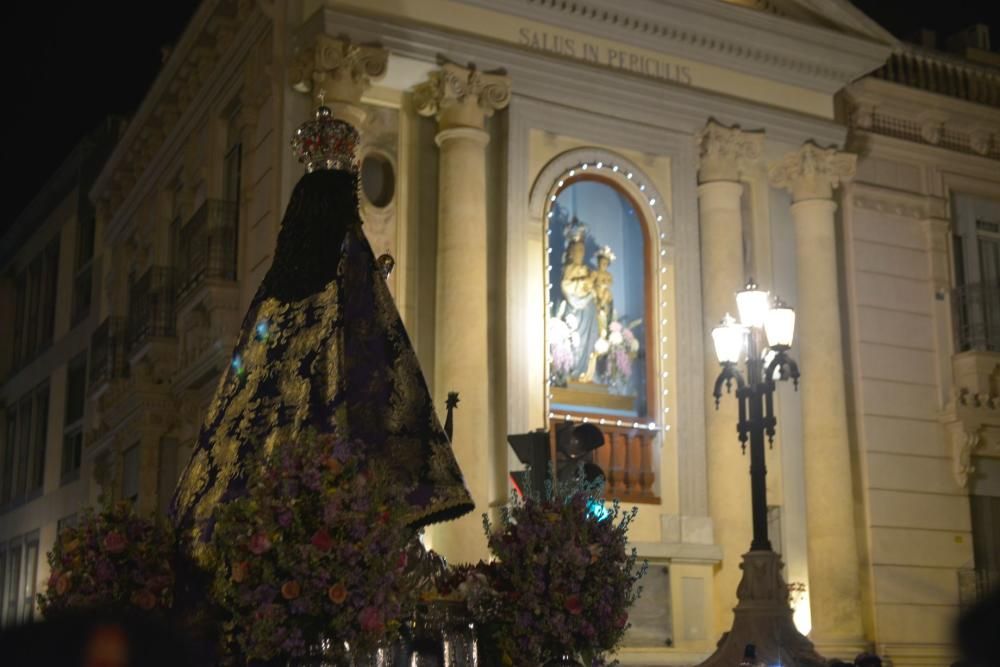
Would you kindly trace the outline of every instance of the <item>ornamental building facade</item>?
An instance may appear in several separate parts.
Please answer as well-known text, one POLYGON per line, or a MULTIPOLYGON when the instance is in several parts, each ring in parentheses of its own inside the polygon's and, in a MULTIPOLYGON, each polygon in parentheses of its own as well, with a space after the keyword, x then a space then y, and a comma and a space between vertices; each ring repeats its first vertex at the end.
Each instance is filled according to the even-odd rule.
POLYGON ((737 401, 710 396, 718 369, 710 334, 749 278, 795 307, 800 387, 781 382, 775 397, 777 432, 766 454, 768 521, 772 545, 781 554, 797 625, 824 655, 847 657, 872 648, 901 666, 950 664, 952 625, 962 605, 995 582, 1000 531, 1000 69, 988 48, 956 56, 900 43, 846 1, 694 2, 478 0, 204 1, 92 182, 78 184, 66 201, 14 226, 3 244, 3 339, 0 483, 0 617, 6 625, 30 618, 59 524, 101 498, 131 499, 141 511, 165 512, 248 305, 267 270, 284 207, 302 170, 287 146, 295 129, 321 102, 362 131, 361 203, 372 249, 396 258, 389 284, 441 412, 449 391, 460 392, 452 444, 478 508, 471 516, 427 530, 424 543, 457 563, 487 556, 479 514, 494 511, 511 493, 510 471, 522 468, 506 437, 569 422, 594 422, 606 437, 593 459, 607 474, 608 493, 640 508, 630 538, 650 566, 621 660, 632 665, 694 664, 707 657, 732 622, 742 555, 751 541, 749 463, 736 436, 737 401))

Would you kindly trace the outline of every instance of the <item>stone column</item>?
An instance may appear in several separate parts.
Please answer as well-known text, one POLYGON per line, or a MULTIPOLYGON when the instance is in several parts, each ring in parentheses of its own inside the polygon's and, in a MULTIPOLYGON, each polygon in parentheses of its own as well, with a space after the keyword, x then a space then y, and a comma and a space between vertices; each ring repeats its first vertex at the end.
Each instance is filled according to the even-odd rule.
POLYGON ((300 92, 312 94, 316 106, 324 104, 332 109, 334 116, 353 124, 359 131, 363 130, 367 114, 361 104, 361 98, 373 80, 377 80, 385 75, 388 59, 388 51, 379 47, 358 45, 322 34, 317 36, 313 45, 303 49, 298 53, 289 69, 289 80, 294 89, 300 92))
MULTIPOLYGON (((735 293, 741 289, 747 278, 743 262, 743 222, 741 216, 741 170, 760 157, 764 135, 760 132, 751 133, 709 122, 700 134, 699 211, 701 242, 702 296, 703 325, 706 337, 705 356, 706 387, 711 387, 720 369, 710 337, 712 330, 727 312, 736 316, 735 293)), ((737 599, 737 587, 741 578, 740 555, 750 548, 752 530, 750 496, 749 459, 741 454, 736 428, 738 420, 737 403, 732 396, 725 396, 716 411, 715 400, 706 393, 705 400, 709 512, 713 522, 715 540, 723 549, 723 561, 715 578, 714 629, 718 634, 730 628, 737 599)))
POLYGON ((845 392, 845 375, 840 308, 833 190, 854 176, 856 156, 829 148, 823 149, 810 142, 771 167, 770 179, 773 186, 788 189, 792 195, 792 214, 795 227, 798 295, 797 312, 797 351, 803 376, 801 384, 808 557, 813 639, 822 655, 841 655, 863 647, 862 612, 860 598, 860 570, 854 514, 855 510, 845 392))
POLYGON ((487 556, 485 537, 482 532, 481 515, 497 497, 506 496, 506 488, 498 488, 498 466, 506 467, 497 457, 490 398, 494 379, 490 365, 491 314, 488 307, 488 260, 486 152, 489 136, 485 128, 485 119, 506 106, 510 97, 510 79, 506 75, 485 73, 446 63, 413 91, 417 112, 437 119, 439 130, 435 139, 440 150, 437 245, 434 390, 436 408, 443 409, 448 391, 458 391, 461 401, 455 416, 453 447, 476 505, 475 511, 457 521, 433 527, 428 534, 432 547, 452 562, 474 562, 487 556))

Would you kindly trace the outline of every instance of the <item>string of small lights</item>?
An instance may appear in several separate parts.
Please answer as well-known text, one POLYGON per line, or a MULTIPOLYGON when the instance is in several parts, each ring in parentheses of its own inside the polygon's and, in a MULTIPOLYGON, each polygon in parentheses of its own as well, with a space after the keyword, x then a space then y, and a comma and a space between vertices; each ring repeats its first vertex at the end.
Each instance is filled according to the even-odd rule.
MULTIPOLYGON (((659 349, 661 366, 660 375, 664 385, 670 374, 665 367, 669 357, 666 329, 669 323, 666 278, 668 273, 666 239, 667 241, 666 213, 663 203, 656 195, 652 186, 643 181, 641 176, 629 168, 607 161, 600 160, 591 162, 583 162, 568 170, 558 177, 549 193, 548 202, 553 205, 568 180, 587 173, 599 174, 615 182, 638 190, 638 199, 646 205, 656 223, 659 242, 659 264, 657 274, 659 278, 659 322, 660 326, 659 349)), ((548 419, 557 419, 623 426, 628 424, 628 419, 582 417, 578 415, 562 414, 550 411, 548 419)), ((548 222, 555 214, 551 207, 546 216, 546 275, 551 277, 551 248, 550 240, 552 229, 548 222)), ((650 422, 646 425, 633 420, 632 427, 665 432, 670 430, 670 424, 650 422)), ((663 422, 671 410, 668 404, 669 389, 664 386, 661 390, 661 414, 663 422)), ((548 403, 553 400, 551 373, 546 372, 546 394, 548 403)), ((550 368, 552 363, 552 357, 546 341, 547 359, 550 368)), ((551 294, 552 284, 547 277, 547 293, 551 294)), ((554 304, 548 300, 548 312, 552 311, 554 304)))

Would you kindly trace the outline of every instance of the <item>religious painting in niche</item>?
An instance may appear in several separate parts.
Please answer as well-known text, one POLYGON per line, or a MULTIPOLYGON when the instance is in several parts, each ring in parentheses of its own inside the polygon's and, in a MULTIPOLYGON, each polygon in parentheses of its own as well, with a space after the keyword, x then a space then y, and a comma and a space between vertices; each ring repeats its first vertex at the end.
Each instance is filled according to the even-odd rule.
POLYGON ((558 192, 548 211, 548 332, 551 409, 600 415, 640 416, 647 414, 645 305, 646 301, 646 258, 643 222, 630 199, 609 183, 599 180, 576 180, 558 192))

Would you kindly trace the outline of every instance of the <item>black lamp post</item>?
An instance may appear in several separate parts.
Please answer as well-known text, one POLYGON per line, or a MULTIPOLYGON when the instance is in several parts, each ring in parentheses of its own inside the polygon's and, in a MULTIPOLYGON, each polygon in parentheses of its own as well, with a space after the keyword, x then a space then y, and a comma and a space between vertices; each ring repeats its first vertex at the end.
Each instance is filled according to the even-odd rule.
POLYGON ((739 405, 738 437, 745 454, 748 439, 750 444, 753 536, 751 551, 771 550, 767 527, 766 474, 764 439, 773 444, 776 422, 773 409, 773 396, 776 386, 775 379, 791 379, 797 388, 799 373, 796 363, 787 353, 794 334, 795 312, 778 298, 772 307, 768 292, 759 290, 751 279, 736 297, 741 322, 737 323, 729 314, 712 333, 716 353, 722 368, 714 386, 713 396, 718 407, 724 385, 729 392, 734 381, 739 405), (737 366, 745 347, 746 353, 746 374, 741 373, 737 366))
POLYGON ((713 344, 722 369, 715 383, 713 392, 717 408, 725 386, 727 392, 736 384, 736 397, 739 404, 738 437, 744 452, 750 443, 753 538, 749 552, 743 555, 742 580, 737 590, 738 603, 734 610, 733 625, 720 641, 716 650, 700 667, 729 667, 740 662, 748 645, 755 645, 757 656, 767 664, 795 665, 799 667, 821 667, 827 663, 794 625, 780 558, 771 548, 767 527, 765 439, 773 443, 776 424, 772 402, 777 380, 791 379, 797 385, 799 374, 798 367, 788 354, 794 334, 795 312, 778 299, 772 304, 768 292, 760 291, 751 279, 736 297, 740 323, 727 314, 721 325, 712 331, 713 344), (737 367, 746 352, 745 374, 737 367))

